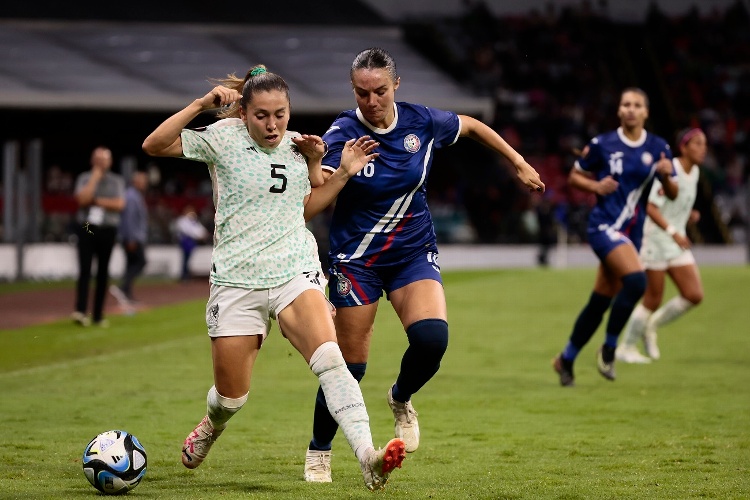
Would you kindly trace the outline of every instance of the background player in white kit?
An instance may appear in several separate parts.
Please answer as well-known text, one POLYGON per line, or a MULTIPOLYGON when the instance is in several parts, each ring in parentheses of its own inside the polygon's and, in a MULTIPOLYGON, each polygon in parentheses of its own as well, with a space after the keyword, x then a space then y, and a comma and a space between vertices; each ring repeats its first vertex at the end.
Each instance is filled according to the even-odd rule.
POLYGON ((678 197, 672 201, 665 197, 661 183, 656 180, 650 193, 647 211, 649 216, 644 225, 644 239, 640 254, 647 274, 647 288, 642 301, 633 312, 625 332, 624 338, 616 353, 617 359, 629 363, 645 363, 661 358, 657 342, 657 328, 676 319, 701 302, 703 297, 703 289, 697 265, 690 249, 691 243, 686 234, 687 221, 698 222, 699 212, 693 209, 699 177, 699 165, 704 161, 707 150, 706 136, 699 128, 693 128, 679 132, 677 139, 680 155, 673 160, 679 187, 678 197), (680 293, 660 308, 664 290, 665 277, 668 273, 680 293), (642 338, 648 358, 639 352, 636 343, 642 338))
POLYGON ((377 143, 364 136, 347 142, 333 183, 311 189, 311 178, 322 184, 321 160, 326 150, 322 138, 287 132, 290 110, 289 91, 285 80, 257 65, 242 80, 231 75, 221 84, 159 125, 144 142, 143 150, 153 156, 179 157, 207 163, 213 183, 216 228, 206 318, 212 349, 214 383, 207 395, 207 414, 185 441, 182 452, 182 464, 191 469, 200 465, 230 419, 247 401, 253 366, 272 319, 276 319, 283 334, 304 357, 326 393, 331 411, 359 460, 366 486, 371 490, 383 488, 392 469, 400 466, 405 454, 403 440, 393 439, 380 452, 373 448, 369 419, 359 386, 347 369, 337 341, 314 237, 305 227, 304 213, 321 209, 328 205, 350 177, 379 155, 373 151, 377 143), (201 111, 228 106, 220 116, 229 117, 197 131, 184 129, 201 111))

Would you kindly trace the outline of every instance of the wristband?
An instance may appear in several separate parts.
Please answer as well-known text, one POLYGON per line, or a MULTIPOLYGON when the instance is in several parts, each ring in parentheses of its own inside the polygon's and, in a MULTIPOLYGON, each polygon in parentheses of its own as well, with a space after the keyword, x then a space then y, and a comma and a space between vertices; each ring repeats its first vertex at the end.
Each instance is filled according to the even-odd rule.
POLYGON ((665 228, 665 232, 671 236, 673 236, 676 234, 676 230, 674 226, 670 224, 665 228))

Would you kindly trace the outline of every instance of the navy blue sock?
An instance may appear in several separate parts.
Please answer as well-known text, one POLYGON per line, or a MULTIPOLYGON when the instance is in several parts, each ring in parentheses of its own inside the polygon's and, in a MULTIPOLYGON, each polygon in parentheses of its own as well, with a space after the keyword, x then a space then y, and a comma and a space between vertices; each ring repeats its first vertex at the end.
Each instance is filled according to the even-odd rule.
MULTIPOLYGON (((314 411, 313 432, 313 436, 309 446, 310 450, 329 451, 332 447, 332 442, 339 426, 331 415, 327 407, 325 397, 321 387, 319 387, 316 397, 316 401, 314 411)), ((347 367, 357 381, 360 382, 364 376, 366 371, 367 363, 347 363, 347 367)))
POLYGON ((607 325, 607 338, 605 344, 610 347, 616 347, 618 338, 621 332, 638 302, 645 292, 647 281, 645 272, 641 271, 628 274, 621 278, 622 288, 613 301, 607 325))
POLYGON ((392 396, 397 401, 406 402, 437 373, 442 358, 448 346, 448 323, 441 319, 424 319, 411 324, 406 330, 409 345, 402 358, 400 373, 392 390, 392 396))
POLYGON ((609 307, 612 300, 611 298, 596 292, 592 292, 588 302, 579 315, 576 321, 568 343, 561 356, 568 361, 574 361, 580 351, 592 337, 601 323, 604 314, 609 307))

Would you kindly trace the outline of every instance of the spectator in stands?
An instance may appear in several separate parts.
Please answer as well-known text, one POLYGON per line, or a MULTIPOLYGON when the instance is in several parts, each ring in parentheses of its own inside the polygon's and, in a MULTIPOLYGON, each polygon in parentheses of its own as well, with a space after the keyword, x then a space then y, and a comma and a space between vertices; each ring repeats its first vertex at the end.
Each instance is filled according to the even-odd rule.
POLYGON ((365 484, 371 490, 383 488, 392 470, 400 465, 405 456, 403 440, 393 439, 379 452, 373 446, 367 411, 358 384, 347 368, 338 345, 314 237, 305 227, 305 215, 314 215, 327 207, 346 182, 376 157, 376 142, 364 136, 348 141, 336 177, 324 183, 320 164, 326 145, 319 136, 302 135, 287 130, 290 114, 289 86, 279 75, 268 72, 262 64, 249 70, 244 79, 231 75, 219 85, 167 119, 147 137, 142 147, 149 155, 182 158, 207 164, 215 187, 216 229, 212 261, 210 295, 206 310, 206 322, 212 350, 214 384, 208 391, 207 414, 183 442, 182 464, 189 469, 198 468, 235 413, 247 403, 254 364, 274 318, 286 338, 304 358, 329 397, 330 406, 360 464, 365 484), (223 108, 218 122, 197 130, 184 128, 204 111, 223 108))
POLYGON ((553 359, 553 368, 558 373, 561 386, 574 386, 573 364, 579 353, 592 337, 601 323, 604 313, 611 308, 606 330, 606 340, 596 354, 597 367, 600 374, 608 380, 615 380, 615 351, 619 335, 646 288, 646 276, 638 255, 646 207, 646 194, 657 176, 661 182, 666 196, 672 200, 677 196, 678 186, 671 178, 674 173, 669 145, 661 138, 644 130, 649 108, 647 96, 641 89, 630 87, 622 91, 617 114, 622 125, 617 129, 597 136, 586 146, 568 177, 573 187, 597 194, 597 203, 588 217, 588 242, 600 261, 594 286, 587 303, 577 318, 568 342, 563 351, 553 359))
POLYGON ((132 314, 134 310, 133 284, 135 280, 143 271, 147 263, 145 253, 149 224, 149 217, 148 210, 144 195, 148 187, 148 177, 145 171, 136 171, 131 178, 131 183, 126 192, 126 202, 119 228, 119 235, 126 259, 126 266, 119 286, 111 285, 110 291, 120 304, 126 314, 132 314))
MULTIPOLYGON (((387 399, 394 415, 396 436, 404 439, 408 452, 414 452, 419 444, 419 430, 411 397, 436 374, 448 344, 447 312, 438 263, 436 236, 426 198, 426 184, 435 151, 453 144, 461 137, 470 137, 513 164, 517 179, 529 190, 543 192, 544 185, 531 165, 490 127, 472 117, 395 100, 400 81, 393 57, 380 47, 361 51, 352 62, 350 77, 357 108, 342 112, 323 137, 328 147, 322 166, 329 179, 336 179, 340 159, 350 139, 367 133, 377 138, 381 155, 371 161, 343 187, 337 199, 330 230, 330 299, 336 308, 336 333, 349 369, 358 381, 364 377, 379 299, 385 291, 405 329, 410 344, 403 356, 400 375, 387 392, 387 399)), ((314 410, 313 436, 306 453, 304 476, 310 482, 331 482, 331 444, 338 426, 327 410, 326 396, 319 387, 314 410)))
POLYGON ((125 203, 125 183, 121 176, 111 171, 113 161, 111 151, 102 145, 93 150, 91 157, 91 169, 80 174, 75 182, 75 198, 79 208, 77 212, 78 261, 79 269, 76 287, 75 311, 71 315, 73 321, 83 326, 88 326, 93 318, 94 325, 106 327, 108 324, 103 315, 109 276, 108 271, 111 254, 117 235, 117 230, 125 203), (95 257, 97 261, 97 270, 92 319, 87 316, 92 262, 95 257))
POLYGON ((680 131, 677 141, 680 154, 673 162, 679 187, 678 197, 673 200, 667 199, 660 182, 655 180, 649 196, 647 212, 649 216, 644 225, 644 243, 641 249, 641 257, 647 274, 647 288, 642 302, 633 312, 623 340, 616 352, 617 359, 629 363, 645 363, 661 358, 657 342, 657 329, 681 316, 703 300, 703 289, 698 268, 690 248, 691 244, 686 232, 686 226, 689 221, 697 222, 701 215, 693 208, 696 197, 699 174, 699 166, 705 158, 707 150, 705 133, 697 128, 680 131), (663 298, 665 278, 668 273, 680 293, 659 308, 663 298), (638 351, 636 344, 642 338, 648 358, 638 351))
POLYGON ((189 263, 192 253, 198 244, 206 242, 209 236, 207 229, 201 223, 192 205, 187 205, 184 209, 182 215, 175 221, 175 227, 182 256, 181 275, 180 279, 183 281, 189 280, 191 276, 189 268, 189 263))

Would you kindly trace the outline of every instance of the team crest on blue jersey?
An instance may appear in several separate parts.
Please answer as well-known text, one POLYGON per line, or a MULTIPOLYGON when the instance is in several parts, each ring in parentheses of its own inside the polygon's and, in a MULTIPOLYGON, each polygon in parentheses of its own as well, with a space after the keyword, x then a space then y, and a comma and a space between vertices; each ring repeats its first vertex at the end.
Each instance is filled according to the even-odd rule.
POLYGON ((352 284, 350 280, 339 273, 337 276, 337 285, 336 283, 337 293, 341 296, 345 296, 350 293, 352 288, 352 284))
POLYGON ((641 160, 644 165, 649 166, 653 163, 653 157, 651 153, 647 151, 644 151, 641 156, 641 160))
POLYGON ((408 134, 404 139, 404 147, 408 152, 412 153, 416 153, 420 149, 421 145, 420 139, 414 134, 408 134))

